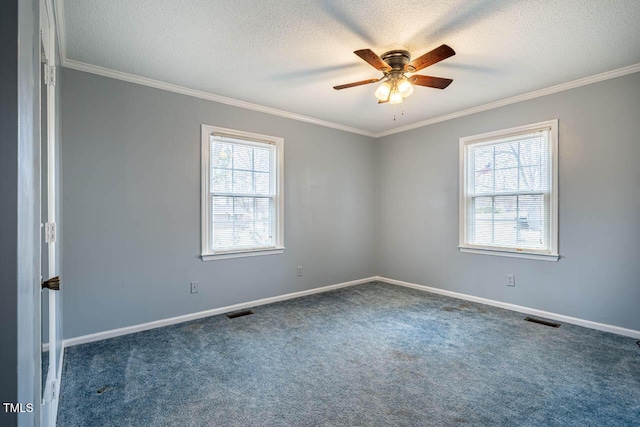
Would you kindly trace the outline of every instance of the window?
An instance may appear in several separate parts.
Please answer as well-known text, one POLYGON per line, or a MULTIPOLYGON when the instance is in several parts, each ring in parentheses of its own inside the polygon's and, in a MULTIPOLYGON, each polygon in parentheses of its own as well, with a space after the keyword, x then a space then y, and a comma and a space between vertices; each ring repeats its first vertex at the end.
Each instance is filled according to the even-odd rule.
POLYGON ((558 198, 557 161, 558 151, 558 120, 545 122, 460 139, 460 236, 459 247, 462 252, 469 252, 557 261, 559 257, 557 238, 558 198))
POLYGON ((237 257, 274 254, 283 252, 283 159, 284 139, 280 138, 203 125, 202 134, 202 260, 208 260, 237 257))

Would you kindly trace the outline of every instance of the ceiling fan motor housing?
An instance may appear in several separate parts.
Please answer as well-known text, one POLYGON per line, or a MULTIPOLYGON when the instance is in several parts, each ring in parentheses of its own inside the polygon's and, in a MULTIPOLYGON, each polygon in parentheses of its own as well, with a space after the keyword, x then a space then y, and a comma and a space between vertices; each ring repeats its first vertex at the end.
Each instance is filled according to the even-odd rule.
POLYGON ((385 53, 381 56, 382 60, 388 64, 392 69, 390 72, 404 71, 405 65, 408 64, 411 59, 411 56, 409 52, 404 50, 393 50, 385 53))

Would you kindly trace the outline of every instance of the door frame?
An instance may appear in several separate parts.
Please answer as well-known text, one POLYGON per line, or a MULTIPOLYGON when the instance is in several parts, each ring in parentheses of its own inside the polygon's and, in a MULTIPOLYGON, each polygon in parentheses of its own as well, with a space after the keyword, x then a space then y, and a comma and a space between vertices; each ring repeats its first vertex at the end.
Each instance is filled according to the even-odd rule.
MULTIPOLYGON (((46 105, 40 105, 40 114, 46 114, 47 188, 41 188, 41 199, 47 197, 47 209, 46 218, 41 218, 42 228, 47 246, 48 270, 40 272, 46 280, 60 274, 57 270, 58 264, 57 258, 56 243, 59 239, 56 215, 58 190, 57 186, 59 182, 56 178, 57 172, 57 150, 56 91, 56 68, 57 64, 56 51, 56 35, 55 14, 53 0, 40 0, 40 34, 42 46, 44 53, 42 60, 45 72, 41 77, 44 81, 47 93, 46 105)), ((60 291, 49 290, 48 296, 49 312, 48 326, 49 332, 49 367, 41 403, 41 426, 56 426, 63 352, 61 332, 61 322, 59 306, 61 304, 60 291), (59 346, 60 352, 55 351, 59 346)))

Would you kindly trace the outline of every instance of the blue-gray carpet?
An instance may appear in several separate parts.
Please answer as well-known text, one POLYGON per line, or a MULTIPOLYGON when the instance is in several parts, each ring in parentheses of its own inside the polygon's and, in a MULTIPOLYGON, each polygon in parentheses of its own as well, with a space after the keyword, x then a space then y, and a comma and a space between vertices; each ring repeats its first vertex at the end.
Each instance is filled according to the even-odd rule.
POLYGON ((566 324, 557 329, 524 321, 522 314, 382 283, 372 283, 254 308, 255 314, 230 320, 222 315, 66 349, 58 421, 62 426, 596 426, 640 426, 640 348, 634 339, 566 324))
POLYGON ((41 371, 42 377, 41 375, 42 383, 41 381, 42 395, 44 396, 46 381, 48 373, 49 361, 49 354, 47 350, 46 352, 42 352, 41 359, 41 371))

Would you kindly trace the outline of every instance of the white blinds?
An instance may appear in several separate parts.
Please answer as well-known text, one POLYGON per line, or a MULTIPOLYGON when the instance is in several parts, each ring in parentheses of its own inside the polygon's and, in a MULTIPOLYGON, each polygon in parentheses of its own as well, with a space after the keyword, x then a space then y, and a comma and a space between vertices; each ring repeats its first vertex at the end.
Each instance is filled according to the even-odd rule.
POLYGON ((466 180, 465 186, 467 243, 472 245, 514 249, 549 251, 550 243, 551 160, 550 129, 542 130, 495 140, 474 143, 467 145, 465 154, 466 180))
POLYGON ((258 249, 275 247, 275 232, 276 222, 275 205, 276 201, 275 148, 274 144, 251 141, 245 141, 212 135, 210 145, 211 166, 210 175, 211 240, 213 252, 235 251, 241 249, 258 249))

